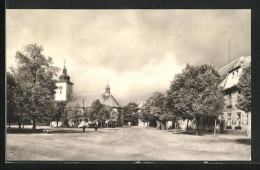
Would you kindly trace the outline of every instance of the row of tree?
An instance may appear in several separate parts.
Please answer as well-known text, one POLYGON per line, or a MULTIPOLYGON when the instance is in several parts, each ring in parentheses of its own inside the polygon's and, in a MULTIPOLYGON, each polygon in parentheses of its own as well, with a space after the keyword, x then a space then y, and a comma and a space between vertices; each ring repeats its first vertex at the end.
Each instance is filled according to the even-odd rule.
MULTIPOLYGON (((16 68, 11 68, 7 75, 7 120, 9 124, 16 121, 21 129, 21 123, 27 120, 32 120, 33 129, 36 130, 36 122, 40 123, 53 121, 57 121, 57 126, 60 119, 66 124, 70 120, 75 123, 81 119, 100 122, 102 127, 105 122, 112 121, 116 121, 118 125, 123 125, 130 121, 132 125, 138 125, 138 118, 145 122, 150 122, 150 125, 156 125, 157 120, 164 125, 167 120, 176 120, 187 119, 187 126, 189 121, 195 120, 198 131, 202 123, 208 127, 212 126, 217 117, 223 113, 224 105, 223 90, 220 85, 223 79, 214 68, 212 65, 208 65, 194 66, 187 64, 181 73, 176 75, 172 82, 170 83, 170 87, 164 96, 162 93, 156 92, 148 99, 141 109, 141 112, 138 112, 137 104, 132 102, 126 106, 118 109, 117 114, 111 107, 102 105, 99 100, 93 102, 90 109, 82 110, 80 106, 72 102, 73 98, 65 102, 54 102, 55 87, 56 80, 54 78, 59 70, 59 68, 53 66, 52 58, 44 56, 42 46, 35 44, 29 44, 24 47, 23 51, 17 51, 15 56, 17 63, 16 68)), ((241 92, 238 102, 238 108, 247 112, 251 112, 251 68, 250 66, 244 70, 239 82, 238 87, 241 92)))
MULTIPOLYGON (((140 119, 144 122, 149 122, 152 127, 159 121, 160 123, 165 125, 166 121, 170 121, 187 120, 187 132, 188 130, 188 124, 191 120, 195 122, 198 134, 201 129, 211 129, 216 125, 218 116, 223 113, 223 110, 225 106, 223 90, 220 84, 223 80, 223 79, 214 68, 212 65, 208 65, 194 66, 187 64, 180 74, 177 74, 171 83, 169 89, 164 96, 161 92, 154 92, 152 96, 146 101, 141 110, 140 119)), ((242 91, 238 98, 237 107, 246 112, 251 112, 251 66, 244 69, 238 84, 238 89, 242 91)))
POLYGON ((33 129, 36 130, 36 123, 48 123, 51 121, 57 121, 57 127, 60 120, 66 126, 70 120, 75 124, 79 124, 79 120, 92 121, 98 121, 102 126, 105 122, 112 121, 117 122, 117 125, 121 125, 130 122, 135 125, 138 123, 137 105, 134 103, 130 103, 126 106, 118 109, 118 113, 108 106, 102 105, 99 100, 94 101, 89 109, 83 109, 73 101, 73 95, 67 101, 59 102, 54 102, 54 97, 56 86, 55 87, 56 81, 54 78, 60 69, 54 66, 51 57, 45 57, 43 53, 43 47, 36 44, 31 44, 24 46, 23 50, 17 51, 15 57, 17 62, 16 68, 11 68, 7 73, 7 121, 9 124, 17 121, 21 130, 21 124, 24 124, 26 121, 33 124, 33 129))

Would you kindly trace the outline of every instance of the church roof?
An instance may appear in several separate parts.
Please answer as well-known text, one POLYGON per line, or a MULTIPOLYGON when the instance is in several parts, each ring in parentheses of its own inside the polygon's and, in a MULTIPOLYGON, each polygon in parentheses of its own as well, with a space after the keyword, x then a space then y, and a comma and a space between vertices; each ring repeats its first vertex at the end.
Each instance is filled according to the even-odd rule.
POLYGON ((113 96, 111 93, 104 93, 102 96, 101 103, 108 106, 113 107, 120 107, 120 105, 117 101, 113 96))
POLYGON ((67 73, 67 70, 65 66, 65 62, 64 61, 64 66, 62 74, 59 76, 59 82, 66 82, 72 84, 74 83, 70 82, 70 77, 67 73))
POLYGON ((120 104, 118 102, 110 92, 106 90, 106 92, 102 94, 91 93, 81 94, 75 94, 74 97, 74 102, 79 104, 82 108, 83 104, 83 97, 84 99, 84 107, 91 107, 91 105, 94 101, 98 99, 102 104, 115 108, 121 107, 120 106, 120 104))
POLYGON ((76 94, 72 95, 74 96, 74 101, 72 102, 79 104, 82 108, 83 104, 83 98, 84 100, 84 107, 91 107, 91 105, 95 100, 99 99, 101 103, 101 95, 96 94, 92 93, 87 93, 85 94, 76 94))

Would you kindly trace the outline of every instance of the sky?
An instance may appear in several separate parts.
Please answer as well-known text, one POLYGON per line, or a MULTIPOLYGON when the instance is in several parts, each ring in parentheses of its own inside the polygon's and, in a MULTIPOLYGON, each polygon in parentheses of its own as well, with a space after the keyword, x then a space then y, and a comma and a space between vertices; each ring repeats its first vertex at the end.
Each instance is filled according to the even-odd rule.
POLYGON ((54 65, 62 69, 65 61, 68 74, 74 84, 73 89, 74 94, 100 94, 104 92, 107 82, 111 89, 111 93, 118 101, 122 105, 132 102, 136 102, 145 100, 151 96, 153 92, 157 91, 164 93, 169 89, 170 83, 176 74, 180 73, 187 63, 195 65, 207 64, 212 63, 217 70, 229 63, 229 40, 230 42, 230 61, 234 60, 242 56, 251 56, 251 10, 23 10, 18 10, 8 9, 6 12, 6 69, 8 70, 10 66, 15 67, 15 55, 18 50, 22 50, 25 44, 36 43, 43 46, 45 56, 49 56, 53 58, 54 65))

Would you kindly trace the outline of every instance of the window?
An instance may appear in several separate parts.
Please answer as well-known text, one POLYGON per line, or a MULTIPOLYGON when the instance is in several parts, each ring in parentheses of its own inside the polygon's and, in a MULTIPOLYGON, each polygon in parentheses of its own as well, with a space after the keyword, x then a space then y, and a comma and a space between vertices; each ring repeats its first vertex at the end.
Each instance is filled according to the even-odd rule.
POLYGON ((231 113, 228 113, 228 124, 226 125, 231 126, 231 113))
POLYGON ((238 112, 237 115, 237 125, 240 126, 241 124, 241 112, 238 112))
POLYGON ((60 94, 62 94, 62 91, 60 91, 60 94))
POLYGON ((232 102, 231 93, 228 94, 227 103, 227 108, 233 107, 232 106, 232 102))
POLYGON ((242 122, 240 122, 244 125, 248 125, 248 114, 244 114, 246 113, 242 114, 242 122))
POLYGON ((58 87, 60 91, 61 90, 63 89, 63 86, 60 86, 58 87))

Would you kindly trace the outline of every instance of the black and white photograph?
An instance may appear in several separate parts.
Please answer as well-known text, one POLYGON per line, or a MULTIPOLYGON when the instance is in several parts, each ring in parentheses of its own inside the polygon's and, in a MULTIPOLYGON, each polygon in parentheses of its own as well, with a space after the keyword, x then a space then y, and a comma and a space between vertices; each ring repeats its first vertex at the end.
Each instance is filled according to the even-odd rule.
POLYGON ((6 130, 6 162, 27 161, 251 161, 251 9, 245 9, 56 9, 6 9, 6 16, 6 130))

